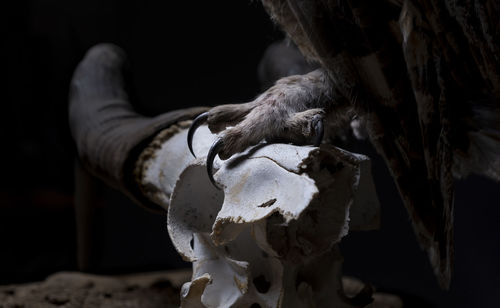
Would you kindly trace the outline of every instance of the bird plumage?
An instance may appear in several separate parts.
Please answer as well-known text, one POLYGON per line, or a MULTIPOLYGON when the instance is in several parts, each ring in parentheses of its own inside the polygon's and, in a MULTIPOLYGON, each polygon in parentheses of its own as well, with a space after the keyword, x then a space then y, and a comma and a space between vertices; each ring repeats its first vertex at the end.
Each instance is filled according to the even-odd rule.
POLYGON ((305 55, 319 62, 328 70, 337 90, 355 106, 356 112, 364 116, 371 141, 385 159, 411 217, 419 242, 428 253, 442 287, 449 287, 453 254, 453 172, 458 150, 462 153, 461 160, 475 159, 467 151, 471 142, 476 141, 475 151, 484 150, 483 157, 495 170, 489 172, 498 174, 498 161, 490 161, 500 154, 498 134, 498 92, 499 82, 498 5, 492 1, 431 1, 305 0, 263 0, 264 5, 276 21, 281 24, 305 55), (493 128, 491 135, 472 138, 470 128, 464 126, 468 120, 473 122, 474 105, 477 118, 478 111, 488 107, 493 113, 488 113, 490 123, 483 131, 493 128), (490 98, 488 106, 480 105, 486 96, 490 98))

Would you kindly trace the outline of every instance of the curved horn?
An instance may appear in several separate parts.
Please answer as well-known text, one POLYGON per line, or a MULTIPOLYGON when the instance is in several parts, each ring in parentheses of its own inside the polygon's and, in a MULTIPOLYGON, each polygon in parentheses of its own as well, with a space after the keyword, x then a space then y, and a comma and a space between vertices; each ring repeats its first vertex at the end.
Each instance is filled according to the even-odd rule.
POLYGON ((133 111, 126 92, 123 73, 126 62, 125 53, 117 46, 110 44, 100 44, 90 49, 76 69, 72 79, 69 100, 69 122, 72 135, 75 141, 79 157, 84 166, 92 173, 102 179, 108 184, 119 189, 138 203, 152 209, 160 208, 142 195, 134 179, 133 173, 134 163, 141 151, 159 131, 182 120, 192 119, 209 108, 200 107, 171 111, 152 118, 143 116, 133 111))

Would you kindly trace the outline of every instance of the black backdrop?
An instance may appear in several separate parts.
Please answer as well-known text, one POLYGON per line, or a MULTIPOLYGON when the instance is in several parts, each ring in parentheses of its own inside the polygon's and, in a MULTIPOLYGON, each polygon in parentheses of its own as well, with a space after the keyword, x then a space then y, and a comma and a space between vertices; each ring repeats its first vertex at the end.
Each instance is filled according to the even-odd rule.
MULTIPOLYGON (((55 271, 76 269, 75 223, 73 206, 74 150, 67 124, 67 94, 72 71, 87 49, 98 42, 112 42, 124 48, 129 57, 133 73, 134 106, 142 113, 150 115, 188 106, 243 102, 251 99, 260 91, 256 76, 256 66, 266 46, 282 36, 256 1, 199 1, 37 0, 27 1, 19 0, 0 8, 1 38, 0 59, 5 80, 0 95, 3 109, 0 120, 2 176, 0 191, 0 285, 38 280, 55 271)), ((346 273, 359 277, 387 290, 393 290, 421 298, 425 303, 418 307, 497 307, 496 293, 500 285, 500 210, 500 185, 479 177, 457 182, 456 205, 456 269, 451 291, 446 292, 439 290, 425 255, 419 248, 413 235, 409 220, 386 168, 371 147, 365 143, 356 143, 352 149, 373 157, 373 171, 382 208, 382 230, 375 232, 352 233, 342 243, 346 273)), ((116 192, 100 184, 97 201, 94 272, 109 273, 170 269, 185 266, 170 245, 164 216, 149 214, 116 192)))

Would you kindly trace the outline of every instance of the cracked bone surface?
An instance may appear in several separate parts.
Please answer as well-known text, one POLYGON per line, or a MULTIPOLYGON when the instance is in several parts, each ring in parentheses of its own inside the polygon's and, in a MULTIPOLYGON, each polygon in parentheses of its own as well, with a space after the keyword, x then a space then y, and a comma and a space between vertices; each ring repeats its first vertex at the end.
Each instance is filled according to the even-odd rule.
MULTIPOLYGON (((342 259, 337 244, 351 230, 372 230, 379 227, 379 206, 370 172, 370 162, 367 157, 328 146, 319 148, 281 144, 258 145, 226 161, 216 161, 217 172, 213 175, 224 190, 218 190, 211 184, 206 173, 205 158, 192 159, 185 143, 186 131, 180 126, 176 134, 166 133, 154 147, 154 153, 142 162, 143 171, 139 179, 146 195, 168 209, 168 231, 177 250, 184 259, 193 263, 192 280, 184 285, 181 292, 181 307, 364 307, 371 298, 369 289, 352 298, 345 295, 341 280, 342 259)), ((215 138, 206 127, 201 127, 194 138, 195 154, 206 153, 215 138)))

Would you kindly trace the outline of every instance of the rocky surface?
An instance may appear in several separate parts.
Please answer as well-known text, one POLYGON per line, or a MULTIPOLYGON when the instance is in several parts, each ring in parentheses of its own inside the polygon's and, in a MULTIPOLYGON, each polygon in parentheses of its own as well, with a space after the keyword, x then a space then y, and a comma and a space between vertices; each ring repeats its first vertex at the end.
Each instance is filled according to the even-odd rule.
POLYGON ((191 271, 186 270, 131 275, 127 276, 102 276, 73 272, 62 272, 49 276, 45 281, 20 285, 12 285, 0 286, 0 308, 51 308, 55 307, 62 308, 124 308, 155 308, 160 307, 164 308, 179 307, 179 292, 181 284, 190 279, 191 271))

